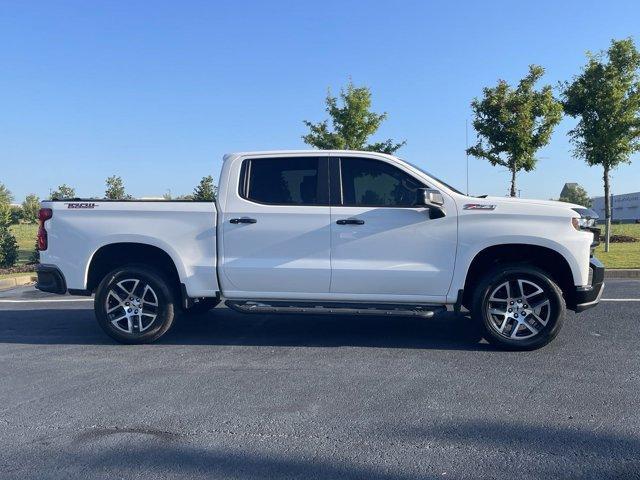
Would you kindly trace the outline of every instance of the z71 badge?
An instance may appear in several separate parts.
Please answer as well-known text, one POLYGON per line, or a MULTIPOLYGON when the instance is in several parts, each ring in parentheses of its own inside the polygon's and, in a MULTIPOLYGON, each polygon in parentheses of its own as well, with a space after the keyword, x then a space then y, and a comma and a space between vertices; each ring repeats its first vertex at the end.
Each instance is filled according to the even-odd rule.
POLYGON ((491 204, 466 204, 463 206, 463 210, 495 210, 496 206, 497 205, 491 204))
POLYGON ((83 209, 92 209, 96 207, 96 203, 88 202, 77 202, 79 203, 73 202, 75 203, 66 203, 68 209, 76 209, 74 208, 83 209))

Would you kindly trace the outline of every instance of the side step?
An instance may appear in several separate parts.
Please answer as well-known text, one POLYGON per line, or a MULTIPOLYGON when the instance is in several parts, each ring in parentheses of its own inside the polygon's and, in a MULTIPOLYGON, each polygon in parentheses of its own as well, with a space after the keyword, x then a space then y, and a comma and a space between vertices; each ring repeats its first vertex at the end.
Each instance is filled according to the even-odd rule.
POLYGON ((433 317, 435 313, 446 311, 446 305, 419 305, 397 304, 387 304, 337 303, 318 302, 320 303, 298 302, 268 301, 226 300, 225 305, 232 309, 242 313, 252 313, 267 314, 271 313, 308 314, 339 314, 362 315, 395 316, 408 316, 428 318, 433 317))

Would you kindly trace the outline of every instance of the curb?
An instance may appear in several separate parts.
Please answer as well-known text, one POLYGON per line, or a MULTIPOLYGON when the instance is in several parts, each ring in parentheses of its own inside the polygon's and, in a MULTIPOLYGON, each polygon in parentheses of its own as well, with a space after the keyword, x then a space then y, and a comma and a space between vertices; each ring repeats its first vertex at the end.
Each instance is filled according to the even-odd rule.
POLYGON ((13 277, 4 279, 0 279, 0 290, 4 290, 12 288, 18 286, 27 285, 33 283, 37 281, 37 277, 34 275, 23 275, 21 276, 13 277))
POLYGON ((640 279, 640 269, 605 269, 605 279, 640 279))

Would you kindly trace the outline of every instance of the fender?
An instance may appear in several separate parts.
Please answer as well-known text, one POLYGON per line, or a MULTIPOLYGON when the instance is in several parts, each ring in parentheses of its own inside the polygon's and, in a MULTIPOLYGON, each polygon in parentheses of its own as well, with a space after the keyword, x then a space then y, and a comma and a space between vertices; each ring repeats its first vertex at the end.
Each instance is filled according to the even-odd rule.
POLYGON ((458 291, 464 288, 465 282, 471 266, 473 262, 480 253, 488 248, 510 245, 528 245, 547 248, 556 252, 564 258, 570 269, 574 280, 582 277, 583 273, 579 261, 574 257, 569 249, 561 243, 547 238, 524 235, 503 235, 505 236, 490 237, 480 242, 465 246, 460 243, 455 268, 452 284, 447 296, 447 301, 451 303, 455 303, 457 299, 458 291))
POLYGON ((129 234, 116 234, 105 237, 91 249, 91 252, 85 264, 84 279, 84 287, 87 287, 89 269, 95 255, 101 248, 117 243, 133 243, 152 246, 160 249, 169 255, 175 266, 182 283, 187 277, 186 268, 177 252, 167 243, 157 238, 145 235, 129 234))

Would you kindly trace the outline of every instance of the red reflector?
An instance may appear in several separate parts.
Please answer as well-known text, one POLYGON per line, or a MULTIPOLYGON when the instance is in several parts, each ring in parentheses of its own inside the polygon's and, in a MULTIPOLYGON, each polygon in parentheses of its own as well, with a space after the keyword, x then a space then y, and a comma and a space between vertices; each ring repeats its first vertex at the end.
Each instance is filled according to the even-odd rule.
POLYGON ((40 222, 38 231, 37 236, 37 246, 38 250, 43 251, 48 248, 48 237, 47 232, 44 225, 45 221, 51 219, 53 214, 52 209, 48 208, 42 208, 39 210, 38 217, 40 222))
POLYGON ((51 219, 53 214, 52 209, 48 208, 41 208, 39 211, 38 216, 39 220, 43 222, 49 219, 51 219))

